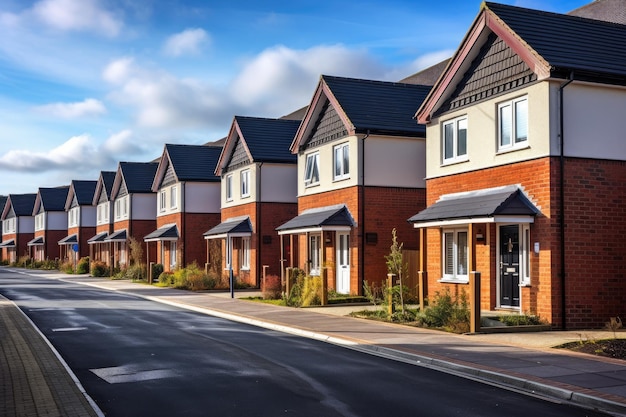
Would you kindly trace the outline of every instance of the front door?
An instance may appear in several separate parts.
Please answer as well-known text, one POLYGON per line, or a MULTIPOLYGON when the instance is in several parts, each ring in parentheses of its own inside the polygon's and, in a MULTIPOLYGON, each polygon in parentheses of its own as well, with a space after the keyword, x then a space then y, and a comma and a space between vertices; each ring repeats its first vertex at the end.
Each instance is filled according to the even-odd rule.
POLYGON ((500 305, 504 307, 520 307, 519 275, 520 271, 520 263, 519 229, 518 225, 508 225, 506 226, 500 226, 500 305))
POLYGON ((337 276, 336 289, 338 293, 345 294, 350 294, 350 268, 349 245, 349 233, 338 233, 337 238, 338 243, 337 248, 336 264, 337 266, 337 276))

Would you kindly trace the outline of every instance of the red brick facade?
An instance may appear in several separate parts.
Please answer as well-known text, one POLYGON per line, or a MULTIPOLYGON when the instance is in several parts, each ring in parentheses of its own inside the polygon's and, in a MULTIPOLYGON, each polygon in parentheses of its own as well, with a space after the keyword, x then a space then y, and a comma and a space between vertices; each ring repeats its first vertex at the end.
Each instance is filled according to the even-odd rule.
MULTIPOLYGON (((623 238, 626 228, 622 207, 626 201, 626 162, 585 159, 567 159, 565 165, 565 266, 566 270, 565 299, 565 319, 567 328, 601 327, 612 316, 623 316, 626 298, 625 269, 622 261, 626 255, 626 244, 623 238)), ((427 180, 427 200, 429 205, 434 203, 440 195, 514 184, 519 184, 541 212, 530 226, 531 242, 540 244, 539 254, 530 253, 530 285, 521 288, 521 311, 536 314, 549 321, 556 327, 560 327, 563 320, 562 312, 561 291, 560 185, 559 158, 542 158, 536 160, 427 180)), ((475 234, 485 234, 486 240, 479 242, 473 239, 476 256, 476 270, 481 272, 481 308, 487 310, 496 308, 497 276, 497 225, 475 224, 475 234)), ((427 230, 427 257, 428 291, 430 296, 447 286, 455 293, 468 286, 461 284, 443 284, 437 281, 442 277, 441 242, 441 231, 435 227, 427 230)))
MULTIPOLYGON (((240 264, 239 251, 241 247, 241 239, 234 239, 233 256, 233 263, 234 275, 244 282, 256 287, 260 287, 263 270, 263 266, 267 266, 266 275, 280 275, 280 261, 281 257, 280 246, 280 240, 275 229, 297 215, 297 203, 250 203, 222 209, 221 217, 223 221, 233 217, 249 216, 253 232, 250 238, 250 270, 240 270, 240 264)), ((226 265, 224 258, 221 265, 226 265)), ((226 253, 223 246, 222 253, 226 253)))
POLYGON ((58 242, 62 239, 67 236, 66 231, 64 230, 40 230, 35 232, 34 236, 35 238, 42 237, 44 241, 43 245, 30 246, 30 256, 36 260, 47 260, 45 259, 54 260, 60 258, 60 248, 58 242))
MULTIPOLYGON (((298 200, 299 212, 313 208, 345 204, 354 218, 356 225, 350 232, 350 294, 362 294, 363 279, 370 283, 379 284, 387 278, 387 271, 385 255, 388 255, 392 241, 392 229, 396 228, 398 241, 404 243, 404 248, 415 250, 419 247, 417 234, 406 220, 425 207, 426 194, 425 189, 388 187, 366 187, 362 196, 363 188, 357 186, 303 197, 298 200), (359 273, 362 267, 365 273, 359 273), (368 240, 363 241, 368 236, 368 240)), ((324 258, 327 262, 328 283, 330 288, 335 288, 336 276, 334 265, 336 254, 335 233, 326 232, 323 238, 325 251, 324 258)), ((305 268, 308 256, 305 250, 300 250, 297 267, 305 268)), ((307 248, 306 235, 301 235, 298 240, 299 248, 307 248)))
POLYGON ((2 259, 11 262, 16 262, 21 256, 28 255, 28 248, 27 243, 34 238, 34 233, 18 233, 6 234, 2 236, 2 241, 15 240, 15 248, 2 248, 2 259))

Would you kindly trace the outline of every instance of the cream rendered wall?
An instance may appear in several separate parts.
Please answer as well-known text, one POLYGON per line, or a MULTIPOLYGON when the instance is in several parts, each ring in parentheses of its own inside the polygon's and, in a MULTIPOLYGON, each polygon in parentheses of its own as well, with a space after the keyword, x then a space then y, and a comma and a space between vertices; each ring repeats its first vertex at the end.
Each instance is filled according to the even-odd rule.
POLYGON ((80 214, 79 221, 81 227, 96 227, 96 206, 80 206, 80 214))
POLYGON ((355 186, 359 184, 360 173, 359 166, 359 143, 360 139, 356 136, 349 136, 306 151, 298 155, 298 196, 304 196, 355 186), (334 181, 333 177, 334 163, 334 147, 347 142, 349 145, 350 178, 334 181), (318 184, 305 187, 304 180, 306 161, 306 156, 315 152, 319 152, 319 170, 320 180, 318 184))
POLYGON ((142 193, 140 194, 132 194, 131 196, 129 211, 131 220, 156 220, 156 193, 146 194, 142 193))
POLYGON ((424 139, 389 137, 377 137, 371 136, 366 139, 364 144, 365 152, 365 185, 372 186, 411 187, 424 188, 426 171, 426 144, 424 139))
POLYGON ((558 126, 558 113, 551 112, 551 102, 550 98, 553 94, 549 82, 539 82, 528 87, 448 113, 438 118, 433 117, 427 128, 426 157, 426 178, 432 178, 503 165, 515 162, 533 159, 550 155, 551 136, 556 134, 555 125, 558 126), (498 104, 524 95, 528 97, 528 113, 529 122, 527 147, 498 153, 498 129, 497 120, 498 104), (442 147, 441 124, 447 121, 467 114, 468 125, 467 136, 467 161, 448 164, 442 164, 442 147))
POLYGON ((184 200, 185 198, 184 211, 187 213, 220 213, 220 182, 187 182, 183 184, 184 188, 184 200))
POLYGON ((249 164, 232 171, 230 171, 222 176, 221 185, 221 194, 222 208, 231 207, 243 204, 245 204, 257 201, 257 189, 256 185, 258 168, 257 164, 249 164), (250 170, 250 183, 249 196, 245 197, 242 197, 241 192, 241 173, 246 170, 250 170), (226 199, 226 177, 231 174, 233 178, 232 185, 232 200, 228 201, 226 199))
POLYGON ((626 131, 624 127, 624 119, 626 115, 626 87, 607 87, 573 82, 564 88, 564 119, 565 133, 564 150, 565 156, 617 160, 626 160, 626 131))
POLYGON ((46 221, 46 230, 67 230, 68 226, 67 221, 67 214, 64 212, 47 212, 46 215, 47 216, 46 221))
POLYGON ((261 202, 297 203, 297 164, 273 164, 265 163, 260 167, 261 187, 261 202))

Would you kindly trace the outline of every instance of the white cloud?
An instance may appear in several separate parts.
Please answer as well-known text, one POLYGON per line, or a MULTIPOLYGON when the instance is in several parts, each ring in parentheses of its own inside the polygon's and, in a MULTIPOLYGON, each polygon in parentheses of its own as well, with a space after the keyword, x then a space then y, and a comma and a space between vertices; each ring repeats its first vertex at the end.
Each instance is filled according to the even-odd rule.
POLYGON ((101 152, 111 156, 111 158, 119 158, 122 156, 127 156, 141 154, 146 150, 134 139, 132 130, 126 129, 110 136, 101 146, 101 152))
POLYGON ((130 57, 124 57, 113 61, 106 66, 103 72, 103 79, 108 82, 114 84, 121 84, 130 78, 133 74, 135 72, 134 59, 130 57))
POLYGON ((122 21, 117 18, 114 14, 106 10, 100 5, 98 0, 41 0, 32 6, 32 13, 41 21, 53 28, 64 31, 80 31, 100 33, 112 37, 118 35, 123 25, 122 21))
POLYGON ((57 117, 68 119, 79 118, 79 117, 100 115, 106 113, 106 109, 104 105, 101 101, 90 98, 81 102, 69 103, 54 103, 36 107, 35 110, 57 117))
POLYGON ((180 33, 170 36, 166 41, 163 47, 163 51, 166 55, 174 57, 190 54, 199 54, 202 46, 210 41, 209 35, 202 29, 196 28, 194 29, 187 29, 180 33))
POLYGON ((408 64, 394 70, 388 74, 389 78, 395 81, 402 79, 452 57, 455 51, 454 50, 446 49, 447 50, 436 51, 426 54, 420 56, 408 64))

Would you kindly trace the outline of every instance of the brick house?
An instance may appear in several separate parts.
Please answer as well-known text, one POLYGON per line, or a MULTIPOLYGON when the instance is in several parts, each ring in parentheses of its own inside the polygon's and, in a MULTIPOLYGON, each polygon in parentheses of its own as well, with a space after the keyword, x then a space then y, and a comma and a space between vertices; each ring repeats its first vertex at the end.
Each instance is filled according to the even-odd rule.
POLYGON ((114 216, 112 190, 116 175, 116 171, 101 171, 96 187, 92 204, 96 207, 96 228, 95 235, 88 240, 90 251, 90 260, 103 262, 110 267, 111 261, 110 242, 103 242, 113 232, 114 216))
POLYGON ((425 206, 425 126, 417 124, 412 118, 419 105, 429 92, 430 86, 335 77, 323 75, 314 94, 312 101, 290 147, 291 152, 297 156, 298 215, 276 229, 283 240, 287 240, 292 252, 286 266, 303 268, 309 275, 326 275, 328 286, 340 293, 361 294, 364 279, 371 283, 379 283, 387 277, 385 257, 391 245, 392 229, 396 228, 399 241, 404 242, 405 249, 417 249, 418 241, 416 235, 407 222, 405 214, 414 213, 425 206))
POLYGON ((60 258, 60 248, 57 242, 65 237, 68 229, 68 217, 65 211, 65 205, 70 186, 62 186, 53 188, 39 188, 35 201, 32 214, 35 219, 34 238, 27 243, 29 250, 29 257, 37 261, 52 260, 60 258))
POLYGON ((219 223, 220 219, 220 187, 219 178, 214 173, 222 147, 220 146, 166 144, 151 185, 151 189, 158 197, 154 205, 156 212, 156 229, 143 237, 148 247, 153 247, 156 253, 149 260, 163 265, 165 271, 170 271, 179 266, 183 267, 195 263, 203 267, 207 256, 203 236, 203 232, 219 223))
POLYGON ((235 116, 217 165, 216 175, 221 178, 221 223, 204 234, 208 242, 219 239, 222 244, 222 263, 225 271, 231 271, 241 281, 256 287, 260 286, 264 265, 267 274, 280 275, 281 246, 275 231, 276 227, 297 215, 297 158, 288 149, 300 124, 300 120, 276 119, 235 116))
MULTIPOLYGON (((1 195, 0 196, 0 207, 2 211, 0 211, 1 214, 3 210, 7 200, 7 196, 1 195)), ((0 247, 0 261, 2 261, 4 260, 3 256, 3 252, 4 252, 0 247)), ((1 237, 2 236, 2 226, 3 222, 1 220, 0 223, 0 235, 1 237)), ((0 244, 1 246, 2 240, 0 236, 0 244)))
POLYGON ((96 185, 96 181, 88 180, 72 180, 70 184, 65 204, 65 209, 67 216, 67 235, 58 242, 60 249, 60 255, 59 257, 62 262, 71 261, 76 261, 81 258, 89 256, 89 246, 87 240, 95 234, 96 222, 96 213, 95 208, 92 203, 96 185))
POLYGON ((622 120, 626 110, 626 26, 582 18, 485 2, 449 65, 415 115, 419 123, 427 124, 427 167, 426 172, 427 208, 410 219, 421 235, 421 271, 427 275, 429 295, 448 287, 454 294, 467 289, 473 271, 480 272, 480 308, 486 310, 502 309, 537 314, 559 328, 581 328, 604 325, 611 316, 623 316, 626 299, 626 270, 623 261, 626 256, 626 220, 622 214, 626 196, 626 155, 622 120))
POLYGON ((34 222, 33 209, 35 200, 37 195, 33 193, 31 194, 9 194, 6 200, 0 219, 2 222, 2 243, 0 243, 0 250, 2 254, 2 260, 12 263, 16 262, 20 256, 28 254, 28 248, 27 243, 34 238, 34 222))
MULTIPOLYGON (((116 268, 123 268, 129 265, 130 260, 128 243, 131 238, 138 242, 142 242, 143 237, 154 230, 156 222, 156 205, 157 195, 150 189, 158 166, 157 162, 119 162, 111 192, 111 207, 113 214, 113 231, 102 241, 109 246, 109 254, 110 260, 106 263, 116 268)), ((144 252, 140 262, 145 263, 150 258, 150 254, 144 252)))

